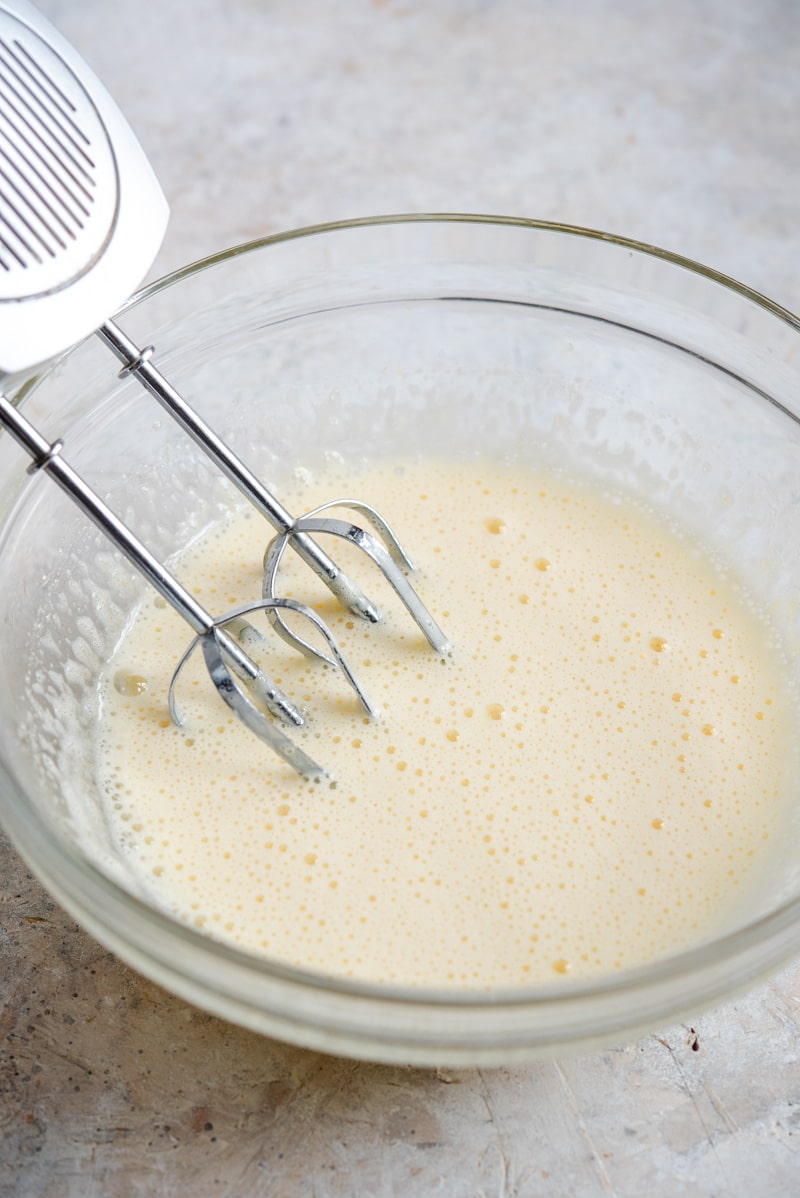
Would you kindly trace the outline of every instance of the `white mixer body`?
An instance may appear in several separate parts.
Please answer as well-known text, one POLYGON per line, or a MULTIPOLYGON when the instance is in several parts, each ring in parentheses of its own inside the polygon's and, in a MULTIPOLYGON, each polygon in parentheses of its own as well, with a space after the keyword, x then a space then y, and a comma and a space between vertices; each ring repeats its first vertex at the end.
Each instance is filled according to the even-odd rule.
POLYGON ((113 100, 65 39, 26 0, 0 0, 0 376, 19 375, 62 353, 91 333, 133 293, 150 267, 164 238, 169 207, 149 162, 113 100))

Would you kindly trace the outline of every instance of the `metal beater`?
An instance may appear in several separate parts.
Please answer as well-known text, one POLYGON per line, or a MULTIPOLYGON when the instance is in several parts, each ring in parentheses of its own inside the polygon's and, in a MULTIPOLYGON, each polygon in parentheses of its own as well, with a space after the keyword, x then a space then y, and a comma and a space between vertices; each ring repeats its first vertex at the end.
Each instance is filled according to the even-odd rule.
POLYGON ((370 505, 350 499, 332 502, 295 519, 172 387, 153 364, 153 347, 139 348, 108 316, 134 291, 161 244, 169 215, 166 201, 145 155, 113 101, 75 51, 27 0, 0 0, 0 377, 19 376, 63 352, 94 331, 122 364, 121 376, 132 374, 160 403, 277 531, 265 553, 262 598, 216 618, 205 610, 64 459, 62 441, 50 441, 1 393, 0 421, 33 460, 28 473, 44 472, 54 479, 195 631, 195 638, 177 666, 169 690, 170 712, 179 725, 175 683, 190 654, 200 645, 213 685, 238 718, 302 776, 316 778, 325 772, 273 722, 298 727, 305 717, 245 651, 250 638, 263 639, 246 617, 263 610, 286 642, 340 670, 370 716, 375 714, 327 626, 309 606, 277 595, 276 573, 286 546, 292 547, 350 612, 375 624, 381 616, 372 602, 320 547, 314 535, 329 534, 354 544, 375 562, 433 648, 442 655, 451 648, 446 637, 405 576, 413 567, 389 526, 370 505), (312 644, 286 622, 288 611, 312 625, 325 648, 312 644), (324 513, 340 507, 357 512, 360 525, 324 513))

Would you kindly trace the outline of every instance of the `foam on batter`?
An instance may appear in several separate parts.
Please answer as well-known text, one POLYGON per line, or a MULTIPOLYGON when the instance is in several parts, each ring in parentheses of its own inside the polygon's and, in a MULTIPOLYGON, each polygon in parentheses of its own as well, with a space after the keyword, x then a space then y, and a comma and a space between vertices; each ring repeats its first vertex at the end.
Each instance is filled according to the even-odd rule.
MULTIPOLYGON (((269 670, 311 717, 299 740, 332 773, 336 785, 304 783, 241 726, 217 697, 199 659, 178 688, 184 728, 172 725, 166 707, 168 680, 191 634, 161 599, 148 594, 131 622, 104 679, 97 759, 104 791, 123 851, 158 903, 177 918, 248 950, 331 974, 379 981, 463 988, 503 987, 617 972, 698 942, 728 921, 770 866, 778 847, 790 755, 789 700, 777 647, 742 593, 697 545, 648 512, 587 487, 491 462, 384 465, 346 482, 347 491, 370 499, 396 527, 421 565, 415 584, 456 646, 452 659, 437 659, 364 559, 344 563, 389 614, 374 628, 340 611, 304 565, 289 563, 282 590, 319 606, 382 715, 368 722, 336 672, 295 655, 269 632, 269 670)), ((260 596, 260 561, 270 530, 248 510, 215 529, 183 556, 178 571, 206 607, 217 613, 260 596)), ((304 480, 285 501, 296 511, 343 493, 333 465, 325 477, 304 480)))

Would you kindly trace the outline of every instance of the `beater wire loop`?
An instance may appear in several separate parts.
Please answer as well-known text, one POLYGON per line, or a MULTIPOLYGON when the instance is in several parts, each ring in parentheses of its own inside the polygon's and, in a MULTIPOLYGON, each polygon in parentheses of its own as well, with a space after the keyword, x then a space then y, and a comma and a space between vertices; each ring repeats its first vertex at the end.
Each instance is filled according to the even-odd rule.
MULTIPOLYGON (((389 583, 430 644, 440 655, 451 652, 450 642, 407 579, 404 570, 414 570, 412 563, 389 525, 371 505, 351 498, 326 502, 295 521, 291 528, 273 538, 267 547, 264 558, 263 597, 268 600, 275 600, 277 585, 277 574, 284 552, 296 535, 311 533, 336 536, 357 547, 371 559, 389 583), (373 535, 361 527, 345 520, 321 516, 325 512, 335 509, 354 510, 374 527, 379 535, 373 535)), ((328 660, 317 649, 293 631, 286 623, 279 606, 268 610, 269 620, 284 639, 305 654, 328 660)))

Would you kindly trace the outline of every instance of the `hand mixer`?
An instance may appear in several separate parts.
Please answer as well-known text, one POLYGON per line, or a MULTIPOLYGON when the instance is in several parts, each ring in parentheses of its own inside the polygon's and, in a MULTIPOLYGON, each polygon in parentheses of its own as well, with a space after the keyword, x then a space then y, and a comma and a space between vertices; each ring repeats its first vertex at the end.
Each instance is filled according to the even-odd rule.
POLYGON ((451 646, 404 574, 413 567, 388 525, 370 505, 349 499, 331 502, 295 519, 171 386, 152 363, 153 347, 139 348, 108 316, 128 298, 153 260, 164 236, 168 206, 150 165, 119 110, 76 52, 27 0, 0 0, 0 377, 21 377, 95 332, 123 364, 119 376, 132 375, 152 394, 277 531, 265 554, 262 598, 214 618, 115 514, 64 459, 62 440, 50 441, 1 393, 0 422, 32 458, 29 473, 44 472, 57 482, 194 630, 196 636, 176 668, 168 693, 172 719, 180 725, 174 688, 182 667, 199 644, 214 687, 238 718, 302 776, 316 778, 325 773, 275 722, 299 727, 306 718, 245 650, 261 636, 246 617, 263 610, 278 633, 294 647, 340 670, 370 716, 375 712, 324 622, 308 605, 276 595, 276 572, 287 545, 293 548, 349 611, 375 624, 381 617, 375 605, 321 548, 313 536, 329 534, 354 544, 375 562, 433 648, 443 655, 451 646), (289 611, 315 628, 325 649, 313 645, 286 622, 289 611), (334 508, 352 509, 373 531, 324 513, 334 508))

